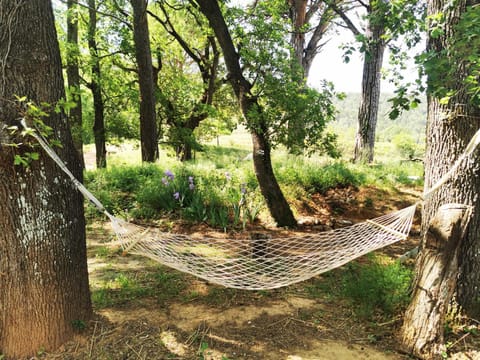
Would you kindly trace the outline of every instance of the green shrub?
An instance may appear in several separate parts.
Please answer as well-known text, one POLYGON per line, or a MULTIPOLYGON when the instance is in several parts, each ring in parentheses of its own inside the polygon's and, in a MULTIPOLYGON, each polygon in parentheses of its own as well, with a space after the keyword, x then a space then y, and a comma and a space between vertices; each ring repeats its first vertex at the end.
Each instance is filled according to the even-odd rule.
POLYGON ((409 290, 413 275, 411 270, 397 262, 387 264, 383 264, 375 257, 371 255, 370 260, 367 264, 360 264, 357 262, 352 262, 347 266, 347 270, 343 278, 342 289, 343 295, 354 305, 357 315, 364 317, 371 317, 375 311, 380 311, 386 315, 391 315, 402 309, 408 303, 409 297, 409 290))
POLYGON ((413 159, 423 154, 423 148, 418 144, 416 142, 412 134, 403 132, 401 132, 395 135, 394 134, 392 141, 396 148, 399 152, 402 157, 409 159, 413 159))
POLYGON ((288 185, 300 186, 310 193, 323 193, 332 188, 354 186, 360 185, 363 181, 363 177, 361 173, 350 169, 344 162, 336 162, 331 164, 320 166, 316 164, 297 159, 289 161, 280 166, 277 172, 279 182, 288 185))

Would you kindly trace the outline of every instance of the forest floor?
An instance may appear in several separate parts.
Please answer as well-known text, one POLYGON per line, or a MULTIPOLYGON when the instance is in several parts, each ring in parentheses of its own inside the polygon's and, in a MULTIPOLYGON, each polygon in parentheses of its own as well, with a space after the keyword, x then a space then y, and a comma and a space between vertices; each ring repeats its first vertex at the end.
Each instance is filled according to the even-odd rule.
MULTIPOLYGON (((357 314, 351 302, 328 293, 329 286, 341 280, 342 268, 329 272, 307 281, 284 288, 268 291, 244 291, 227 289, 155 264, 150 260, 132 255, 122 256, 117 252, 107 251, 105 245, 113 235, 107 223, 95 222, 88 227, 89 272, 96 316, 76 338, 54 353, 44 353, 39 357, 46 359, 200 359, 218 360, 249 359, 318 360, 363 360, 398 360, 411 358, 399 352, 396 336, 402 320, 400 316, 389 318, 363 318, 357 314), (123 275, 123 283, 117 279, 123 275)), ((299 212, 297 216, 304 224, 298 230, 288 231, 274 228, 263 222, 244 230, 246 236, 252 231, 269 233, 273 236, 299 235, 318 230, 318 225, 341 220, 355 223, 410 205, 418 199, 417 194, 411 190, 392 193, 373 188, 349 189, 332 190, 322 196, 318 195, 295 205, 299 212)), ((456 334, 452 331, 451 335, 457 351, 463 351, 463 357, 457 355, 456 359, 475 359, 480 340, 478 334, 456 334)), ((417 214, 411 238, 380 250, 382 254, 394 259, 415 247, 419 240, 419 219, 417 214)), ((207 235, 214 230, 201 225, 195 226, 174 222, 171 231, 182 233, 202 233, 207 235)))

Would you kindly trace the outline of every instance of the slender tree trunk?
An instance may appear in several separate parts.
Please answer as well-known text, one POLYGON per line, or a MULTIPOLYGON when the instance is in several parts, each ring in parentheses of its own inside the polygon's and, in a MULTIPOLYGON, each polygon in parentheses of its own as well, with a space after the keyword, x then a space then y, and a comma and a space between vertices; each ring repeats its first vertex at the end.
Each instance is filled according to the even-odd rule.
POLYGON ((320 42, 328 29, 334 17, 334 11, 330 4, 319 1, 297 0, 288 0, 289 8, 289 17, 293 24, 294 28, 292 33, 290 42, 294 51, 298 64, 303 68, 303 78, 307 79, 309 75, 312 63, 316 56, 321 50, 323 46, 320 42), (312 18, 316 19, 316 25, 313 24, 312 18))
POLYGON ((253 160, 255 169, 255 173, 259 183, 262 194, 264 197, 271 214, 279 226, 283 226, 296 227, 297 223, 275 177, 272 166, 271 157, 271 151, 269 143, 265 136, 265 131, 252 131, 253 153, 253 160))
POLYGON ((85 166, 83 152, 82 127, 82 102, 80 86, 80 79, 78 59, 79 55, 78 40, 78 19, 77 12, 78 0, 67 0, 67 53, 66 57, 67 63, 66 67, 67 79, 69 90, 70 100, 74 102, 75 106, 70 110, 69 115, 73 140, 75 147, 78 151, 83 169, 85 166))
POLYGON ((294 26, 290 42, 293 48, 298 65, 301 65, 304 70, 304 77, 307 78, 308 74, 303 66, 304 55, 305 45, 305 35, 307 22, 306 18, 307 6, 308 0, 289 0, 290 10, 290 18, 294 26))
MULTIPOLYGON (((330 25, 333 15, 333 11, 328 3, 304 0, 288 0, 289 8, 289 16, 293 25, 293 29, 290 41, 292 47, 295 55, 292 62, 292 73, 298 73, 300 68, 301 73, 298 77, 298 82, 306 87, 306 82, 310 72, 311 65, 317 54, 321 51, 322 45, 319 44, 330 25), (316 26, 312 26, 310 19, 314 16, 319 19, 316 26)), ((305 129, 300 122, 294 121, 288 123, 288 131, 289 143, 293 150, 296 148, 301 149, 304 147, 305 129)))
POLYGON ((358 126, 355 140, 354 155, 354 161, 357 162, 369 163, 373 162, 374 156, 374 151, 375 137, 379 106, 380 94, 381 70, 385 48, 384 42, 381 38, 384 32, 383 26, 372 26, 370 23, 371 29, 366 30, 370 45, 368 50, 364 55, 364 59, 362 83, 362 92, 358 115, 358 126))
MULTIPOLYGON (((31 139, 18 136, 12 138, 9 133, 2 133, 0 148, 0 243, 0 352, 10 358, 22 358, 34 356, 40 348, 51 352, 73 336, 76 325, 88 321, 92 314, 89 289, 86 256, 85 227, 82 198, 56 164, 37 147, 22 145, 18 148, 8 147, 5 143, 28 143, 31 139), (40 154, 39 160, 34 160, 28 167, 14 166, 14 156, 36 151, 40 154)), ((23 96, 37 104, 44 102, 52 104, 65 97, 60 55, 55 29, 53 13, 50 1, 38 0, 0 2, 0 127, 18 125, 18 118, 22 116, 14 100, 16 95, 23 96)), ((64 145, 56 149, 77 177, 82 179, 82 169, 69 130, 65 115, 52 112, 49 117, 43 118, 44 122, 54 129, 54 137, 64 145)))
POLYGON ((101 69, 96 38, 97 28, 96 1, 94 0, 88 0, 89 8, 88 42, 88 44, 91 57, 91 66, 92 78, 89 87, 91 89, 92 93, 94 109, 94 122, 93 129, 96 153, 96 164, 97 168, 104 168, 107 166, 106 135, 104 113, 104 104, 102 92, 102 82, 101 69))
POLYGON ((196 115, 192 114, 186 124, 184 124, 184 130, 188 131, 188 135, 182 132, 183 136, 183 143, 180 148, 181 148, 179 154, 179 158, 182 162, 192 160, 193 154, 192 143, 195 141, 193 131, 200 125, 201 121, 207 118, 207 114, 205 113, 196 115))
POLYGON ((255 173, 258 180, 261 191, 265 199, 270 212, 278 226, 286 226, 295 227, 297 223, 289 206, 279 186, 273 171, 270 154, 270 144, 267 136, 268 132, 262 109, 255 98, 250 92, 252 85, 244 78, 240 65, 240 58, 238 53, 235 48, 227 26, 223 17, 217 1, 205 0, 195 0, 200 7, 201 12, 206 16, 212 28, 223 51, 226 65, 229 72, 229 78, 252 136, 253 144, 253 153, 255 173))
POLYGON ((131 0, 131 4, 133 9, 134 35, 135 51, 138 69, 140 96, 140 131, 141 141, 142 161, 153 162, 157 160, 159 155, 158 148, 158 140, 156 119, 154 81, 148 24, 147 17, 147 0, 131 0))

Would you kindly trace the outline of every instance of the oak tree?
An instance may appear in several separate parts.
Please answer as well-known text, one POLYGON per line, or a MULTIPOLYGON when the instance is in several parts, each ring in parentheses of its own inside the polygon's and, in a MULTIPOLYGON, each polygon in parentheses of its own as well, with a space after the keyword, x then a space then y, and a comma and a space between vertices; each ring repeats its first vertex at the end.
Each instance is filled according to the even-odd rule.
POLYGON ((83 199, 59 168, 27 135, 23 136, 12 129, 21 127, 18 120, 24 116, 31 126, 31 116, 42 119, 62 145, 56 150, 78 179, 82 179, 82 168, 70 134, 69 124, 63 112, 45 104, 57 104, 65 95, 60 55, 55 28, 51 2, 42 0, 15 1, 1 0, 0 5, 0 201, 0 313, 0 352, 10 358, 34 356, 39 349, 53 350, 72 337, 76 329, 85 325, 92 315, 86 257, 85 225, 83 205, 83 199), (16 101, 17 96, 31 104, 26 109, 16 101))

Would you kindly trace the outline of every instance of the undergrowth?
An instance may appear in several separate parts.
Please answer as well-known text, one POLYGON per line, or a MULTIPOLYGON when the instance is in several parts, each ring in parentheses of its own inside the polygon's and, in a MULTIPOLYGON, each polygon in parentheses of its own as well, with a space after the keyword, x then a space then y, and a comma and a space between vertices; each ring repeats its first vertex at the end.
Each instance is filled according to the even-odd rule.
POLYGON ((150 297, 156 299, 159 305, 164 305, 165 302, 179 295, 185 287, 182 274, 172 271, 167 270, 160 266, 145 271, 120 271, 117 269, 104 269, 99 277, 99 282, 92 287, 92 302, 97 309, 121 305, 141 298, 150 297))
POLYGON ((356 314, 361 317, 370 318, 377 312, 389 316, 398 313, 403 310, 409 301, 409 292, 413 274, 412 270, 398 262, 382 262, 379 256, 367 255, 368 262, 363 264, 357 261, 352 262, 346 265, 346 270, 342 277, 341 294, 346 299, 351 302, 356 314))
MULTIPOLYGON (((248 224, 256 221, 261 211, 266 208, 258 186, 251 161, 240 160, 244 153, 227 148, 221 151, 217 150, 202 155, 201 160, 185 163, 166 161, 166 165, 152 164, 112 166, 108 168, 86 172, 85 179, 86 184, 110 212, 128 218, 151 220, 159 219, 166 216, 197 223, 204 222, 213 227, 225 230, 244 227, 248 224)), ((277 179, 288 201, 292 202, 297 199, 317 193, 324 193, 331 188, 359 187, 369 185, 381 188, 392 189, 400 185, 421 185, 422 169, 420 165, 411 163, 378 164, 374 166, 358 165, 340 161, 330 162, 289 155, 275 157, 274 168, 277 179)), ((98 216, 96 210, 91 207, 86 212, 90 218, 98 216)))
POLYGON ((317 278, 305 284, 305 292, 311 298, 318 298, 334 303, 341 300, 346 302, 353 310, 356 316, 363 319, 390 318, 402 312, 410 300, 410 288, 413 277, 413 270, 399 263, 371 254, 359 260, 350 262, 342 268, 328 272, 317 278))

